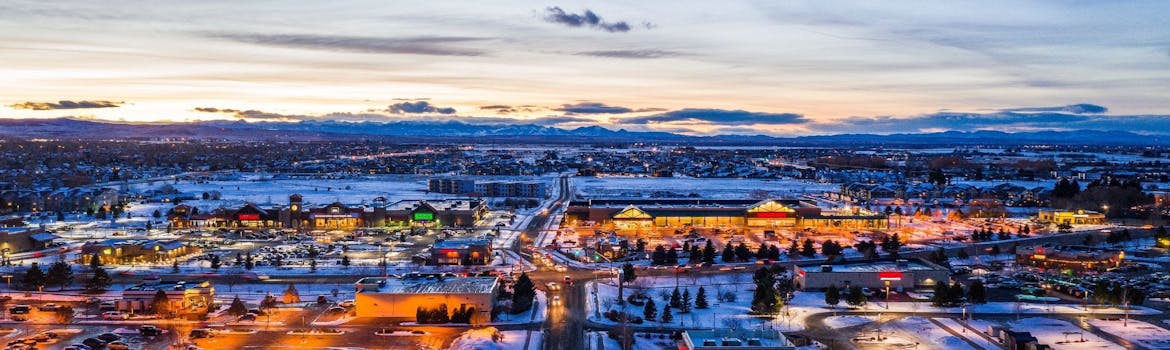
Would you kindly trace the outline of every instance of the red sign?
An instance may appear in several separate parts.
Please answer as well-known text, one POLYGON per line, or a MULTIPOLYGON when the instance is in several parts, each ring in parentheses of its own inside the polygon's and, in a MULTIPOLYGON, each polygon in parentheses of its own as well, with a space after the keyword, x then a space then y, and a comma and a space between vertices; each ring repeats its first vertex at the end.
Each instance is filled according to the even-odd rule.
POLYGON ((879 279, 885 281, 900 281, 904 273, 896 271, 889 271, 887 272, 879 272, 879 279))
POLYGON ((238 220, 260 220, 259 214, 242 214, 238 215, 238 220))
POLYGON ((755 214, 757 218, 787 218, 789 213, 785 212, 759 212, 755 214))
POLYGON ((803 277, 807 274, 806 273, 803 269, 798 269, 797 271, 799 275, 799 276, 803 277))

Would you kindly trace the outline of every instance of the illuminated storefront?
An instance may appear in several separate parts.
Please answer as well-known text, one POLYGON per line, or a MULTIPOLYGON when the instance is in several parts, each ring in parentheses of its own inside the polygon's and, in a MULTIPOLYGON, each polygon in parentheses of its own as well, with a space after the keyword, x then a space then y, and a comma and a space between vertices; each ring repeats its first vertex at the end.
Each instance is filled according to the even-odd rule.
POLYGON ((824 210, 807 201, 795 200, 715 200, 693 199, 594 199, 571 202, 565 214, 566 224, 573 226, 598 225, 611 225, 614 229, 639 231, 663 228, 691 227, 768 229, 775 228, 800 229, 805 228, 843 229, 857 230, 866 229, 884 229, 888 227, 888 218, 883 214, 864 210, 860 208, 849 208, 837 210, 824 210))

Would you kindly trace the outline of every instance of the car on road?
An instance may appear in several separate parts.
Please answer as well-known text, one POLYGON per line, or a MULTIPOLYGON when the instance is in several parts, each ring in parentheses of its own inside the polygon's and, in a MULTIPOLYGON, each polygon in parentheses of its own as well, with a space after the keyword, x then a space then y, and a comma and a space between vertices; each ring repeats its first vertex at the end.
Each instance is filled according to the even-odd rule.
POLYGON ((572 286, 573 282, 573 280, 571 276, 566 275, 565 277, 564 275, 564 283, 567 285, 572 286))
POLYGON ((250 314, 245 314, 240 316, 237 320, 238 321, 242 322, 246 321, 249 322, 253 322, 257 320, 257 315, 248 313, 250 314))
POLYGON ((546 285, 549 291, 560 291, 561 289, 560 285, 555 282, 548 282, 546 285))
POLYGON ((130 316, 127 314, 125 314, 118 311, 108 311, 101 314, 102 320, 127 320, 130 316))
POLYGON ((119 341, 115 341, 106 345, 106 349, 109 350, 130 350, 130 346, 125 343, 119 341))
POLYGON ((567 272, 568 268, 564 265, 555 265, 554 270, 558 272, 567 272))
POLYGON ((99 335, 95 338, 108 342, 111 342, 118 341, 122 339, 122 337, 116 334, 112 333, 104 333, 99 335))
POLYGON ((338 306, 339 306, 347 308, 351 308, 355 306, 355 301, 353 300, 345 300, 340 302, 339 301, 338 306))
POLYGON ((554 295, 552 299, 551 300, 551 304, 554 305, 561 305, 561 299, 559 295, 554 295))

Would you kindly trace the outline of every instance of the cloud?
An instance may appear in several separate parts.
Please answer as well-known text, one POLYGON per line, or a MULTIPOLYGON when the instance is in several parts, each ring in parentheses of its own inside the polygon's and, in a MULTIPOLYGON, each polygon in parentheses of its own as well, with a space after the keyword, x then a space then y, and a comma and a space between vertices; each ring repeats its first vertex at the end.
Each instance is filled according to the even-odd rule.
POLYGON ((1023 107, 1003 109, 1000 111, 1007 112, 1063 112, 1077 114, 1097 114, 1104 113, 1108 111, 1107 107, 1091 104, 1072 104, 1074 105, 1041 107, 1023 107))
POLYGON ((677 52, 661 50, 645 49, 647 50, 609 50, 587 51, 579 52, 574 55, 614 58, 641 59, 651 59, 680 56, 681 54, 677 52))
POLYGON ((403 102, 390 105, 386 111, 393 114, 417 114, 426 113, 449 114, 453 114, 457 112, 454 108, 446 107, 438 107, 431 104, 427 101, 418 101, 416 102, 403 102))
MULTIPOLYGON (((626 21, 611 22, 607 22, 601 19, 601 17, 592 11, 587 9, 582 14, 570 13, 566 12, 562 8, 554 6, 546 8, 544 20, 548 22, 561 24, 572 27, 586 27, 593 28, 610 32, 627 32, 631 30, 631 26, 626 21)), ((654 27, 653 23, 644 22, 643 27, 649 29, 654 27)))
POLYGON ((706 109, 683 109, 652 115, 621 119, 614 121, 623 124, 652 124, 676 122, 705 123, 724 125, 778 124, 802 124, 810 121, 802 115, 790 113, 776 113, 752 112, 740 110, 706 109))
POLYGON ((97 108, 115 108, 121 106, 125 102, 120 102, 100 100, 91 101, 87 100, 79 101, 62 100, 57 102, 22 102, 10 105, 10 107, 15 109, 38 110, 84 109, 97 108))
POLYGON ((942 131, 967 131, 990 130, 1009 132, 1051 130, 1088 130, 1145 132, 1166 134, 1170 129, 1170 115, 1102 115, 1108 108, 1087 103, 1066 106, 1010 108, 988 113, 943 112, 907 117, 876 116, 870 117, 851 117, 843 120, 817 123, 809 128, 825 134, 850 133, 874 133, 878 134, 931 132, 942 131))
POLYGON ((596 102, 580 102, 582 103, 570 104, 565 104, 561 107, 553 110, 576 114, 621 114, 633 112, 634 110, 630 108, 617 106, 611 106, 596 102))
POLYGON ((489 40, 489 38, 445 36, 425 36, 394 38, 364 37, 329 35, 297 34, 222 33, 214 33, 206 35, 214 38, 261 45, 307 49, 332 50, 366 53, 431 55, 440 56, 481 56, 486 55, 485 51, 457 46, 457 44, 471 43, 489 40))
POLYGON ((541 111, 545 109, 538 106, 530 105, 513 106, 507 105, 489 105, 478 107, 482 110, 494 110, 498 114, 534 113, 541 111))

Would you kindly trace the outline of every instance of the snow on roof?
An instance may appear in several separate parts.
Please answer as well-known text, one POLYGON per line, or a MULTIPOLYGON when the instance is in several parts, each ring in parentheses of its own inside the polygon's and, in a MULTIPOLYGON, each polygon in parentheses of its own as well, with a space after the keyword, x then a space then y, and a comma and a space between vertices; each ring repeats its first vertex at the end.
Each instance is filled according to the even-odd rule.
POLYGON ((374 278, 368 277, 360 280, 356 283, 360 288, 359 292, 376 293, 401 294, 482 294, 493 293, 497 281, 497 277, 408 277, 396 279, 392 278, 374 278))
MULTIPOLYGON (((897 262, 886 260, 878 260, 876 261, 871 261, 836 264, 832 264, 832 272, 871 272, 894 271, 931 270, 943 269, 941 267, 933 266, 925 263, 919 260, 909 260, 903 261, 901 267, 897 262)), ((822 264, 812 264, 808 265, 800 265, 799 268, 806 271, 817 272, 822 264)))
POLYGON ((41 242, 46 241, 50 241, 55 239, 59 239, 61 237, 48 233, 40 233, 34 234, 28 237, 35 241, 41 242))
POLYGON ((769 347, 789 348, 793 346, 781 332, 773 330, 739 330, 721 329, 713 330, 705 329, 703 330, 688 330, 684 332, 684 336, 697 348, 721 348, 719 349, 742 347, 746 348, 769 347), (735 345, 737 340, 739 345, 735 345))

